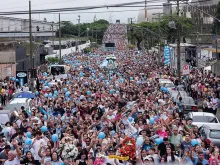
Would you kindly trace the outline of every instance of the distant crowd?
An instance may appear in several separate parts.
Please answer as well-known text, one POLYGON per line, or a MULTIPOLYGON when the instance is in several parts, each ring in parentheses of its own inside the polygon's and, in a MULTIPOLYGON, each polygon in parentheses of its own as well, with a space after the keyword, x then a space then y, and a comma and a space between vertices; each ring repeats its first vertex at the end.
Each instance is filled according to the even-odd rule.
POLYGON ((128 44, 127 35, 127 29, 126 25, 120 24, 110 24, 108 28, 103 37, 103 43, 115 43, 116 50, 122 50, 122 51, 126 49, 126 45, 128 44))

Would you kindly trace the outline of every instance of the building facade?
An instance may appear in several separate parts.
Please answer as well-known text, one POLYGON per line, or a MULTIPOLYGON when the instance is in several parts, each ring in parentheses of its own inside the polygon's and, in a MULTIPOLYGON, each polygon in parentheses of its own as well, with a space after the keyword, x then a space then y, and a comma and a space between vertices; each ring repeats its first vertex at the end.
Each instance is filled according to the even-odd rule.
MULTIPOLYGON (((29 37, 29 19, 16 18, 12 17, 8 17, 0 16, 0 38, 25 38, 29 37)), ((49 22, 36 20, 32 20, 32 30, 33 36, 35 40, 41 39, 43 40, 56 35, 57 34, 55 34, 58 28, 57 24, 53 23, 54 22, 49 22)))

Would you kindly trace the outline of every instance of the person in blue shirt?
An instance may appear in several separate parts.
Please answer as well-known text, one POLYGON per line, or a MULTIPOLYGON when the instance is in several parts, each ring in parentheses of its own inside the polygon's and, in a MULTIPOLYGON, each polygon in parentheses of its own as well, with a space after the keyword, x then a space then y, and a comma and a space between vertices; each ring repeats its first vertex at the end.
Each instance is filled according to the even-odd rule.
POLYGON ((194 155, 192 153, 192 151, 190 155, 193 162, 193 165, 197 165, 197 163, 202 163, 202 165, 209 165, 209 164, 208 160, 204 159, 204 153, 202 152, 198 152, 198 157, 194 157, 194 155))
POLYGON ((142 150, 146 150, 147 151, 151 148, 153 148, 150 140, 148 137, 146 137, 143 145, 142 150))

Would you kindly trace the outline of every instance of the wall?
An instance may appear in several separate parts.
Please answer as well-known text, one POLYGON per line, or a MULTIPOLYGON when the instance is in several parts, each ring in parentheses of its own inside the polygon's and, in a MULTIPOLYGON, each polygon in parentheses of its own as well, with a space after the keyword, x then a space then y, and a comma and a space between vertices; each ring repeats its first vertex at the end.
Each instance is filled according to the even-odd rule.
MULTIPOLYGON (((29 21, 28 19, 24 19, 11 17, 7 17, 1 16, 0 19, 0 32, 29 32, 29 21)), ((53 24, 54 28, 54 30, 55 32, 58 28, 59 27, 55 24, 51 23, 53 22, 47 22, 36 20, 32 20, 32 32, 36 32, 37 30, 37 25, 40 29, 40 31, 52 31, 52 24, 53 24)))
POLYGON ((213 65, 211 67, 212 72, 218 75, 220 75, 220 61, 217 62, 213 65))
MULTIPOLYGON (((76 51, 76 47, 70 47, 72 48, 62 49, 61 50, 61 56, 72 53, 76 51)), ((91 43, 84 43, 86 44, 79 45, 79 50, 81 50, 91 45, 89 44, 91 43)), ((59 57, 59 50, 54 50, 54 53, 58 55, 59 57)))
POLYGON ((0 64, 5 63, 11 63, 9 64, 13 63, 14 65, 15 61, 15 47, 16 43, 14 42, 1 42, 0 45, 0 64))
MULTIPOLYGON (((12 17, 8 17, 0 16, 0 37, 7 37, 11 38, 22 37, 29 37, 29 20, 27 19, 16 18, 12 17)), ((35 20, 32 20, 32 28, 33 36, 36 38, 47 36, 48 37, 55 36, 55 33, 58 29, 58 25, 51 22, 47 22, 35 20), (37 25, 39 28, 39 33, 37 30, 37 25), (52 24, 53 26, 53 30, 52 29, 52 24), (53 31, 54 29, 54 33, 51 32, 53 31)))
POLYGON ((16 64, 17 62, 16 69, 19 71, 24 71, 22 70, 27 71, 30 67, 30 63, 29 56, 26 55, 26 48, 22 45, 17 45, 15 52, 16 52, 16 64))
POLYGON ((3 80, 4 79, 8 76, 16 76, 16 64, 0 64, 0 80, 3 80))

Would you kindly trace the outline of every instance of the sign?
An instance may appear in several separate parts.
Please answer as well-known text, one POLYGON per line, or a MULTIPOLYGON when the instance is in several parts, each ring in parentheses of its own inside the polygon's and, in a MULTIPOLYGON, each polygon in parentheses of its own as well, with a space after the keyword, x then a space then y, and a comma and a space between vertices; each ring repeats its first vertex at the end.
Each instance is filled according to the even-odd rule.
POLYGON ((182 75, 186 75, 190 74, 190 66, 187 64, 183 64, 182 67, 182 75))
POLYGON ((23 72, 19 72, 18 74, 17 72, 17 77, 22 78, 26 77, 27 75, 27 74, 23 72))
POLYGON ((27 71, 16 71, 16 79, 18 79, 18 82, 17 82, 20 86, 24 86, 24 84, 28 83, 27 75, 27 71))
POLYGON ((164 49, 164 65, 170 65, 171 61, 171 56, 172 48, 168 46, 165 46, 164 49))

